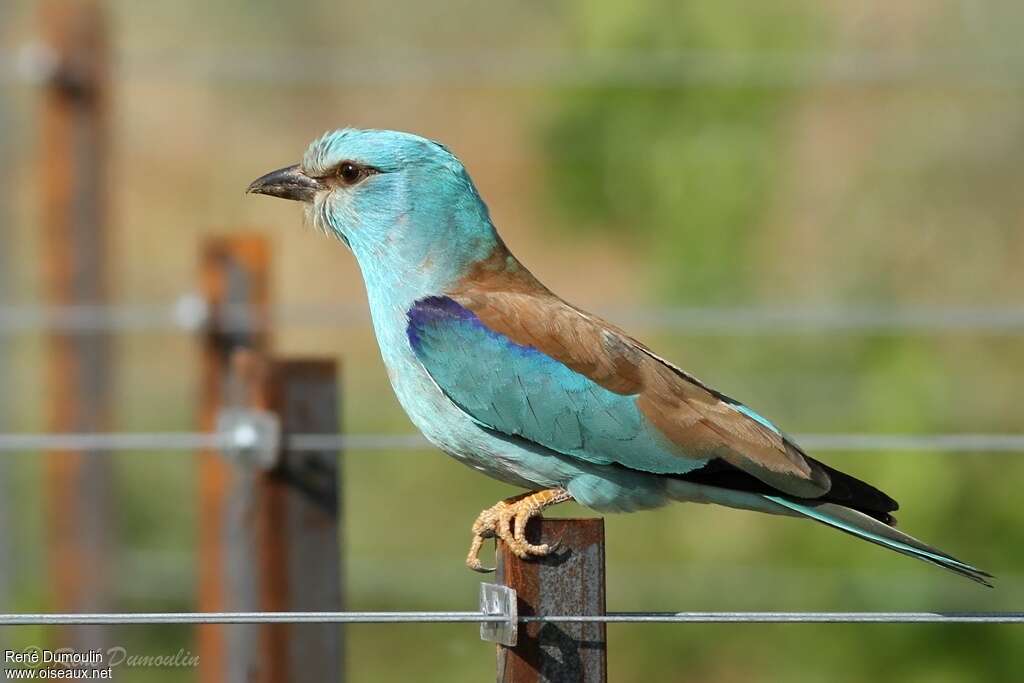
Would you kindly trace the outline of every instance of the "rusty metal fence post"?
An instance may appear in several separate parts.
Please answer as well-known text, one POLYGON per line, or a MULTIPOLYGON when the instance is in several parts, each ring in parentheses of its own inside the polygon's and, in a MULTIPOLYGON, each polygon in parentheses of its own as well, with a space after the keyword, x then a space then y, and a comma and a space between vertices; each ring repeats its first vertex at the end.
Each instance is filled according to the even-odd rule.
MULTIPOLYGON (((526 527, 529 542, 557 545, 556 551, 546 558, 520 560, 499 541, 497 557, 497 583, 516 590, 519 616, 552 615, 605 615, 605 564, 604 521, 600 518, 576 519, 555 519, 533 518, 526 527)), ((517 646, 497 645, 497 679, 499 683, 572 682, 603 683, 607 678, 606 623, 528 622, 519 626, 517 646)))
MULTIPOLYGON (((269 420, 274 428, 267 433, 284 435, 275 448, 253 460, 237 456, 230 461, 224 452, 207 452, 200 455, 200 611, 338 611, 342 610, 338 453, 328 449, 293 444, 292 433, 337 435, 340 427, 336 364, 326 360, 273 361, 270 356, 268 302, 269 250, 265 242, 255 236, 212 240, 203 251, 202 288, 210 309, 209 324, 203 351, 202 428, 209 431, 231 429, 231 425, 246 427, 246 420, 269 420)), ((286 682, 296 680, 342 680, 342 634, 338 624, 238 624, 200 627, 200 672, 202 681, 286 682)))
MULTIPOLYGON (((40 133, 43 198, 42 213, 44 271, 50 303, 59 306, 85 306, 101 304, 106 301, 107 239, 107 172, 108 149, 107 106, 109 80, 107 42, 104 17, 97 3, 86 0, 61 1, 51 0, 41 4, 42 31, 48 46, 54 51, 56 67, 43 92, 40 133)), ((63 612, 91 612, 107 610, 113 523, 110 505, 111 461, 94 453, 57 452, 46 457, 47 501, 53 609, 63 612)), ((104 431, 110 426, 111 362, 109 334, 103 333, 79 334, 56 331, 50 335, 48 371, 49 428, 56 432, 104 431)), ((61 643, 85 650, 104 645, 102 629, 78 629, 60 636, 61 643)))
MULTIPOLYGON (((240 387, 239 365, 243 362, 249 365, 248 372, 262 372, 268 349, 269 251, 265 242, 256 236, 210 239, 201 250, 200 287, 208 308, 208 326, 203 339, 201 365, 200 428, 204 431, 216 430, 218 413, 231 402, 238 407, 259 407, 253 404, 262 400, 261 387, 240 387)), ((239 608, 237 594, 252 568, 241 567, 242 575, 231 575, 228 570, 233 561, 229 550, 237 544, 236 531, 227 522, 229 493, 234 485, 232 468, 217 450, 199 453, 198 603, 200 611, 222 611, 239 608)), ((201 681, 219 683, 229 679, 225 627, 217 625, 199 626, 198 639, 201 681)))
MULTIPOLYGON (((273 362, 269 388, 269 409, 281 419, 282 446, 276 466, 261 477, 262 501, 263 598, 261 608, 268 611, 343 611, 341 554, 339 452, 309 445, 292 448, 292 434, 338 434, 341 428, 337 368, 335 361, 302 359, 273 362)), ((340 681, 343 675, 343 651, 342 628, 339 624, 276 624, 265 627, 262 652, 275 681, 313 680, 340 681)))

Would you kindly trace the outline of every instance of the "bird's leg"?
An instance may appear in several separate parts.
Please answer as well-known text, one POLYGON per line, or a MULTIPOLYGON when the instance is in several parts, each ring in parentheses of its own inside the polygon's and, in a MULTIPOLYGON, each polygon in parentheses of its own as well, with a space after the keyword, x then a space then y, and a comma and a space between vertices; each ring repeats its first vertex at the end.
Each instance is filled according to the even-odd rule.
POLYGON ((485 539, 497 537, 504 541, 515 555, 523 559, 533 556, 546 556, 552 549, 548 544, 534 545, 525 540, 525 530, 529 519, 539 515, 546 507, 570 500, 572 496, 563 488, 552 488, 539 491, 526 493, 503 500, 480 513, 472 527, 473 539, 466 563, 469 568, 479 572, 486 573, 495 570, 483 566, 479 558, 479 554, 485 539))

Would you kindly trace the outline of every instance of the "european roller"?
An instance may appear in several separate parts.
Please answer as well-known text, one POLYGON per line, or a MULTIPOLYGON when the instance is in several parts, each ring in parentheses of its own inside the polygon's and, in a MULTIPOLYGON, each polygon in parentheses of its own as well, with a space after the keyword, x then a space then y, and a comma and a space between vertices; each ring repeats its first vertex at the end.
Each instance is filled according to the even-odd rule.
POLYGON ((617 327, 562 300, 539 281, 506 247, 465 167, 446 146, 422 137, 396 131, 344 129, 325 134, 309 146, 300 163, 263 175, 247 191, 305 203, 308 223, 343 242, 353 252, 364 279, 375 335, 395 394, 414 425, 438 448, 476 470, 527 491, 484 510, 472 525, 472 543, 466 562, 473 570, 486 571, 478 557, 484 539, 499 537, 518 557, 545 556, 552 548, 527 541, 526 523, 549 506, 571 500, 601 512, 645 510, 676 502, 698 502, 811 519, 870 542, 931 563, 986 585, 988 574, 893 528, 897 502, 876 488, 812 458, 769 419, 702 382, 617 327))

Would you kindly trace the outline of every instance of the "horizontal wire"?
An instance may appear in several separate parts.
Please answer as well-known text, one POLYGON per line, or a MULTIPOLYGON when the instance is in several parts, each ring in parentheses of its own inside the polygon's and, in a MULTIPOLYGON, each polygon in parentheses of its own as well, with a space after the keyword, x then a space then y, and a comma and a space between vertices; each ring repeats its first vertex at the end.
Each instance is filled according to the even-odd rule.
POLYGON ((121 624, 241 624, 264 623, 462 623, 503 622, 508 621, 503 616, 468 612, 203 612, 181 613, 126 613, 0 614, 0 625, 77 625, 100 624, 106 625, 121 624))
MULTIPOLYGON (((1017 334, 1024 333, 1024 306, 1014 307, 928 307, 909 309, 856 308, 691 308, 685 307, 605 308, 596 311, 620 324, 704 334, 767 334, 811 332, 980 332, 1017 334)), ((202 329, 211 321, 208 304, 196 295, 187 295, 170 304, 142 305, 92 305, 57 307, 0 305, 0 336, 40 332, 79 333, 168 331, 193 332, 202 329)), ((265 318, 245 306, 226 306, 218 310, 215 329, 226 332, 242 332, 263 329, 269 325, 322 328, 366 327, 370 323, 365 307, 353 305, 284 305, 273 307, 265 318)))
MULTIPOLYGON (((137 50, 118 54, 113 71, 116 79, 149 82, 187 81, 196 83, 312 87, 320 86, 379 87, 407 86, 504 87, 574 87, 617 86, 657 88, 675 88, 700 85, 775 88, 789 88, 823 85, 869 86, 915 82, 935 84, 1013 88, 1024 82, 1024 56, 1016 52, 986 52, 973 55, 953 52, 889 53, 676 50, 668 51, 610 50, 575 53, 560 49, 441 51, 412 50, 377 53, 363 49, 344 50, 291 47, 286 50, 229 50, 201 52, 197 50, 137 50)), ((59 67, 58 55, 42 41, 30 41, 17 48, 0 51, 0 85, 44 84, 59 67)))
MULTIPOLYGON (((112 432, 108 433, 0 433, 0 452, 55 451, 191 451, 207 449, 252 448, 259 444, 248 440, 240 446, 231 434, 193 432, 112 432)), ((1009 452, 1024 452, 1024 434, 967 433, 911 435, 906 434, 856 433, 809 433, 793 435, 793 439, 809 450, 834 451, 1009 452)), ((284 436, 284 447, 290 451, 352 450, 357 451, 420 451, 434 448, 419 434, 296 434, 284 436)))
MULTIPOLYGON (((54 307, 46 306, 0 306, 0 334, 17 334, 41 331, 71 333, 88 333, 167 330, 192 331, 202 326, 206 319, 206 304, 201 298, 188 296, 173 304, 141 305, 85 305, 54 307)), ((251 324, 247 317, 238 323, 241 329, 250 329, 256 325, 251 324)))
MULTIPOLYGON (((501 615, 465 611, 461 612, 231 612, 141 613, 0 614, 0 625, 228 624, 293 623, 505 623, 509 620, 501 615)), ((603 615, 535 615, 518 617, 518 623, 849 623, 948 623, 1013 624, 1024 623, 1024 612, 957 612, 953 613, 925 612, 614 612, 603 615)))
POLYGON ((602 623, 991 623, 1024 623, 1024 613, 1007 612, 961 613, 899 612, 672 612, 620 612, 603 615, 521 616, 519 622, 602 623))
POLYGON ((428 450, 433 447, 422 435, 412 433, 408 434, 354 434, 346 435, 324 434, 295 434, 285 437, 286 447, 291 450, 302 451, 342 450, 383 451, 391 450, 408 451, 428 450))
POLYGON ((792 437, 802 446, 810 450, 825 451, 919 451, 942 452, 1024 452, 1024 434, 966 433, 914 435, 888 434, 850 434, 835 433, 831 434, 797 434, 792 437))
POLYGON ((10 433, 0 433, 0 451, 147 451, 151 450, 170 451, 189 451, 226 448, 232 445, 229 436, 212 433, 158 432, 116 433, 52 433, 48 434, 10 433))
POLYGON ((776 88, 788 88, 830 84, 857 86, 904 83, 913 81, 995 87, 1017 87, 1024 81, 1020 58, 971 62, 960 57, 931 55, 921 56, 845 55, 837 54, 792 55, 765 53, 749 54, 684 51, 665 53, 622 52, 580 55, 556 51, 480 51, 473 53, 410 52, 377 59, 364 51, 340 53, 334 50, 290 50, 286 53, 209 53, 205 55, 169 53, 162 57, 139 55, 123 72, 124 78, 177 78, 191 81, 261 85, 380 87, 394 85, 476 87, 620 87, 675 88, 705 85, 776 88))

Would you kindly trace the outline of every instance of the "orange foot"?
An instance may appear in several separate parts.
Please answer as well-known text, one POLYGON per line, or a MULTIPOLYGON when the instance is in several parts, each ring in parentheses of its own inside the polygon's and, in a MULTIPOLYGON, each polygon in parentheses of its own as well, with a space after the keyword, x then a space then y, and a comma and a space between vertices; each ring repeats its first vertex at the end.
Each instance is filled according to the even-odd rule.
POLYGON ((474 571, 485 573, 494 571, 494 569, 484 567, 479 558, 479 553, 485 539, 497 537, 504 541, 513 553, 524 560, 532 556, 544 557, 553 550, 548 544, 534 545, 525 540, 525 531, 527 523, 532 517, 539 516, 543 509, 552 505, 571 500, 571 495, 560 487, 522 494, 506 499, 481 512, 472 527, 473 539, 465 564, 474 571))

